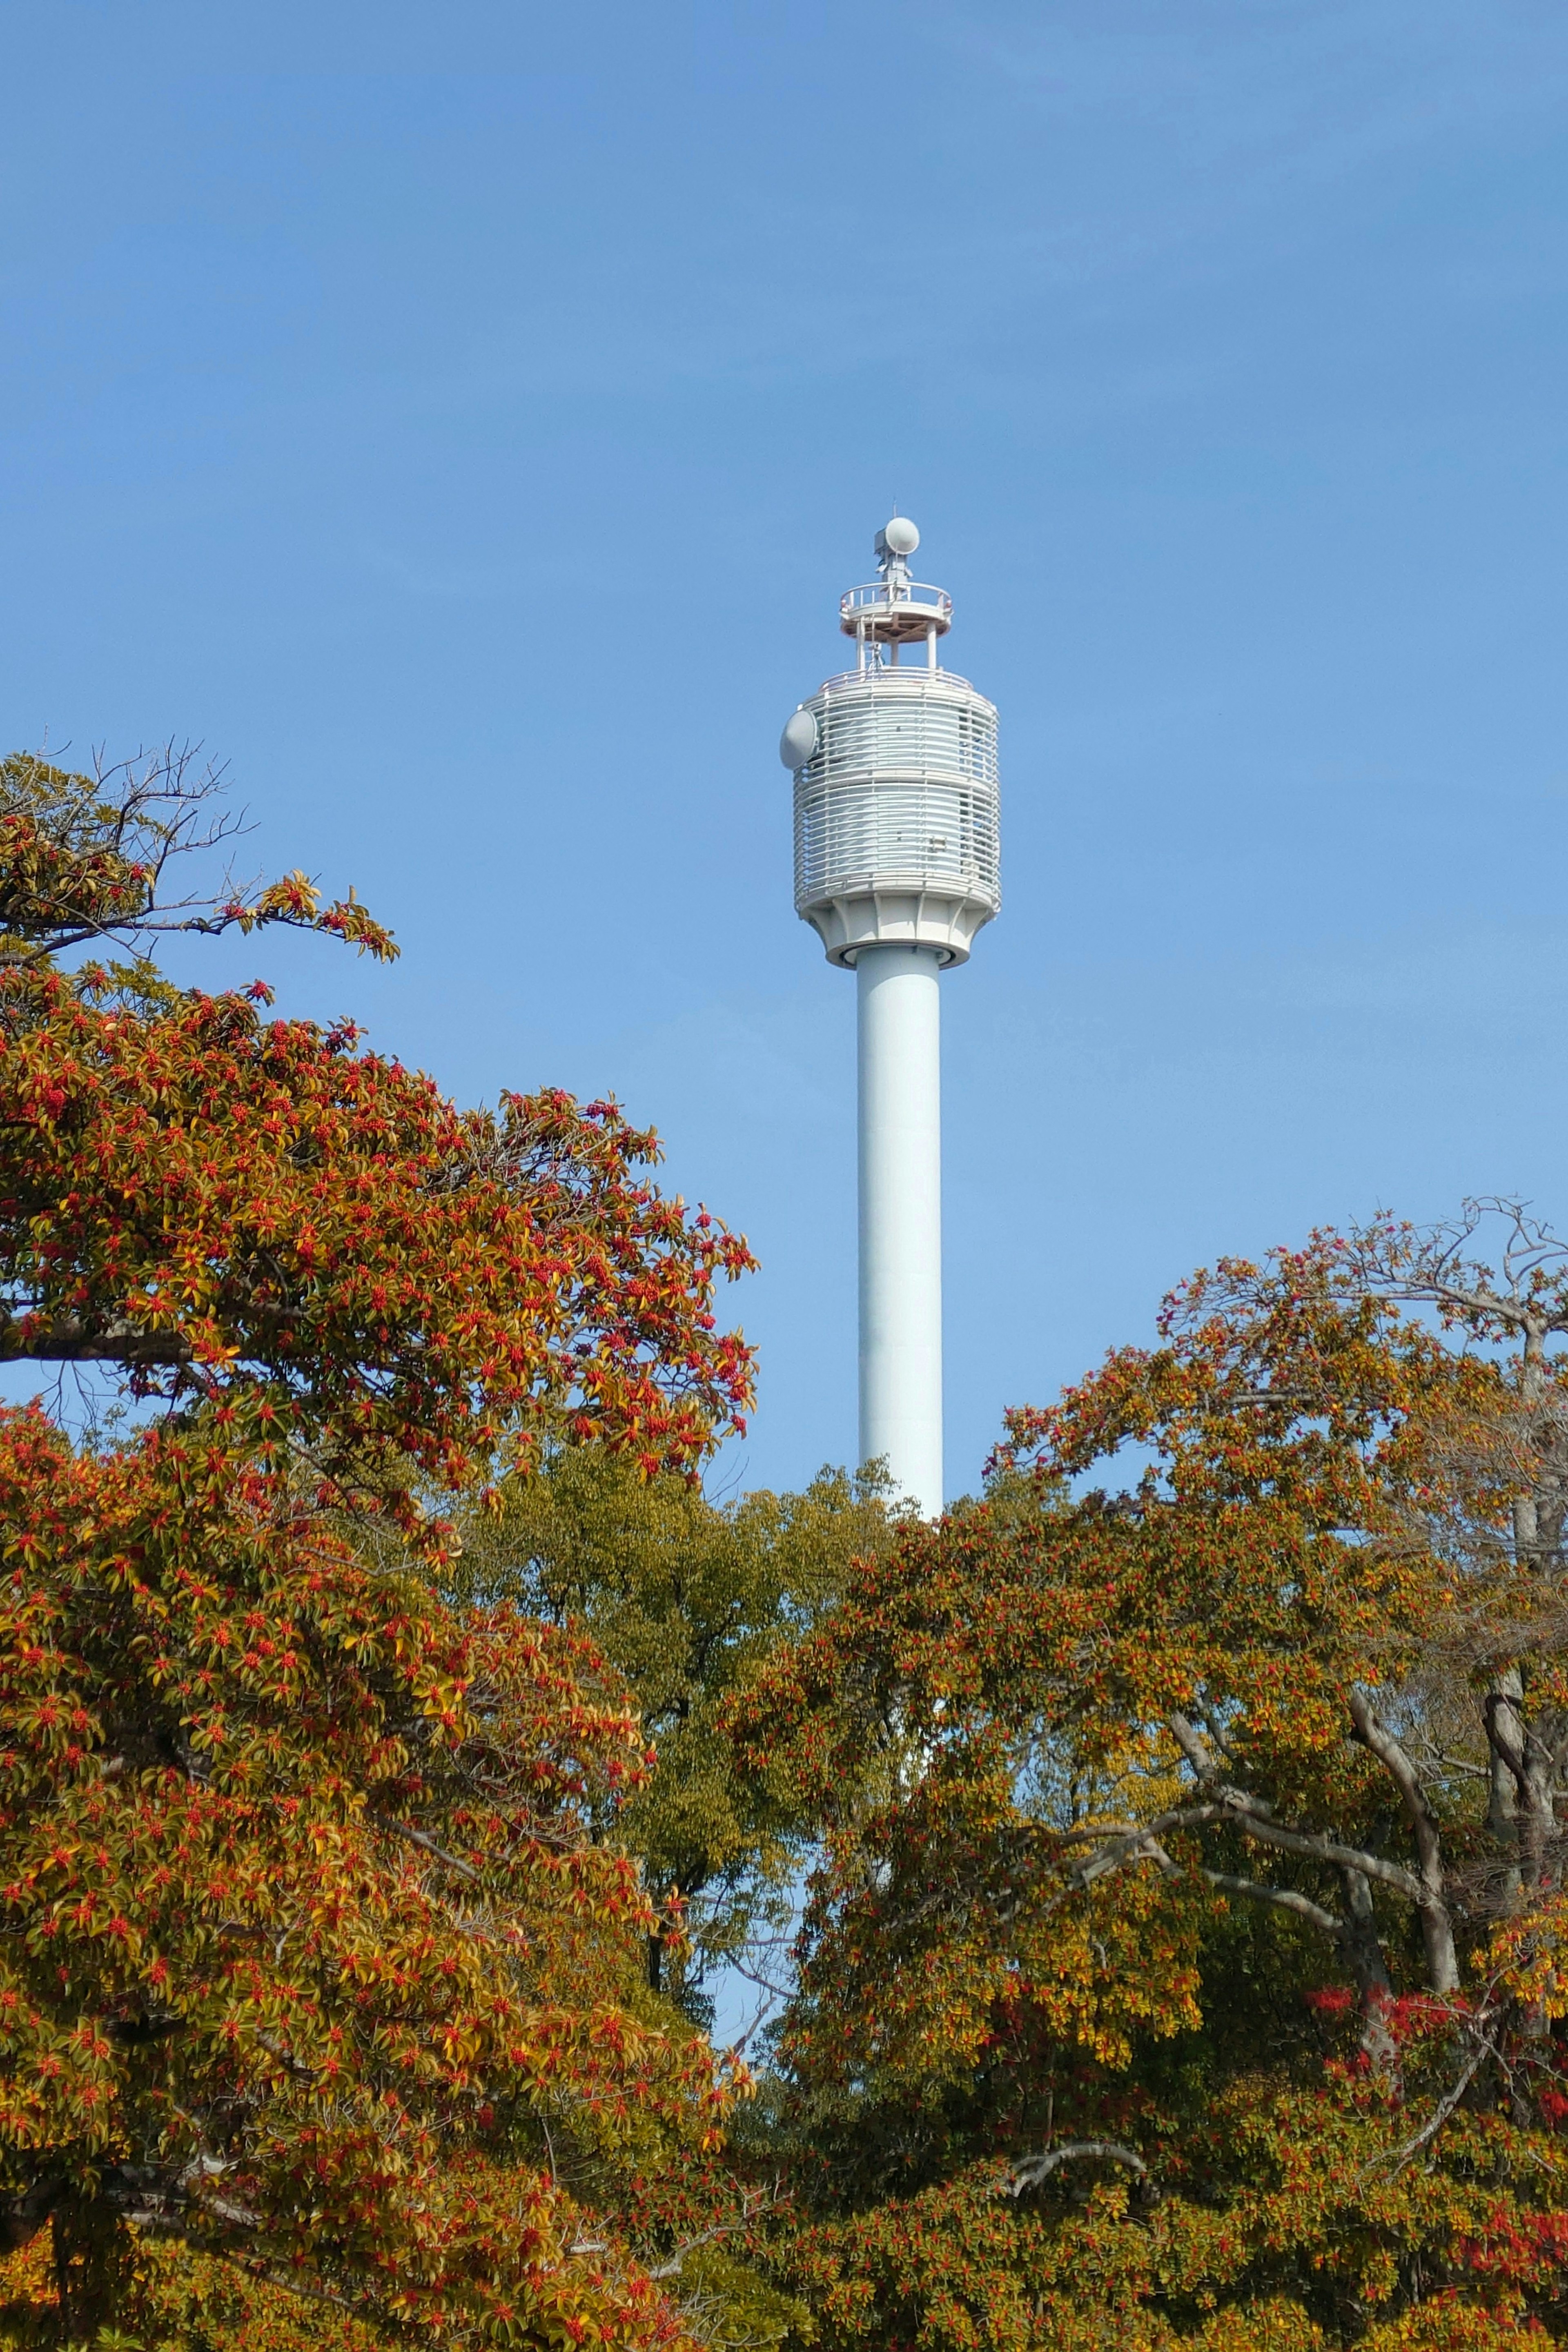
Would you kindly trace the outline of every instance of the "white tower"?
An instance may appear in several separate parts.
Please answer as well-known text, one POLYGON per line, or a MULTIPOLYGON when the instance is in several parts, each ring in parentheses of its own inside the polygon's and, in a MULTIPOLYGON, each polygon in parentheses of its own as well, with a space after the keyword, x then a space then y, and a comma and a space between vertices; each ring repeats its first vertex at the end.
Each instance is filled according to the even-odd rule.
POLYGON ((840 599, 841 628, 857 645, 856 668, 829 678, 785 723, 779 752, 794 774, 795 908, 820 934, 830 962, 856 971, 858 1024, 859 1457, 888 1460, 895 1487, 933 1517, 942 1509, 940 1061, 939 971, 967 960, 974 935, 1000 907, 997 712, 967 681, 938 667, 937 642, 951 627, 952 600, 943 591, 911 581, 907 565, 920 534, 909 519, 894 517, 875 540, 880 578, 840 599))

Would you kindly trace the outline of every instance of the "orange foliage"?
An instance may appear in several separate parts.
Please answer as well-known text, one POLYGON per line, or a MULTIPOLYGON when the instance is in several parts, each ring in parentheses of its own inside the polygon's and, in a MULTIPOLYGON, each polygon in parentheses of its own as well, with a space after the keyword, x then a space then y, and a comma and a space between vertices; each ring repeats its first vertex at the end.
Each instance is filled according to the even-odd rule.
POLYGON ((89 781, 13 760, 0 780, 0 1359, 114 1366, 133 1399, 125 1433, 76 1446, 38 1408, 0 1411, 0 2244, 23 2251, 23 2279, 5 2322, 17 2341, 213 2343, 663 2344, 682 2340, 684 2324, 635 2242, 650 2180, 701 2178, 730 2091, 705 2044, 646 1995, 642 1960, 657 1920, 634 1864, 603 1833, 650 1761, 625 1686, 582 1642, 500 1610, 447 1606, 427 1571, 454 1544, 440 1502, 556 1443, 592 1438, 652 1469, 694 1470, 749 1402, 750 1354, 713 1317, 714 1282, 751 1263, 742 1244, 646 1181, 657 1147, 614 1109, 551 1092, 464 1114, 396 1062, 359 1051, 353 1029, 265 1019, 267 999, 176 992, 147 966, 64 974, 50 950, 89 936, 294 922, 388 951, 387 939, 352 899, 324 910, 300 875, 194 914, 156 912, 160 865, 198 798, 161 771, 108 803, 89 781))
POLYGON ((1201 1277, 1172 1303, 1161 1348, 1121 1352, 1050 1411, 1016 1414, 990 1496, 862 1566, 839 1607, 730 1711, 748 1766, 816 1817, 826 1845, 802 1933, 800 1988, 781 2032, 779 2095, 805 2223, 775 2259, 815 2311, 823 2346, 963 2352, 1104 2343, 1487 2345, 1525 2327, 1568 2333, 1568 1969, 1552 1771, 1568 1766, 1561 1377, 1421 1313, 1415 1246, 1394 1229, 1201 1277))
POLYGON ((332 1501, 377 1496, 413 1527, 412 1476, 454 1488, 489 1473, 500 1451, 561 1426, 631 1448, 650 1466, 694 1464, 750 1396, 751 1359, 738 1337, 714 1329, 711 1284, 750 1265, 744 1246, 704 1213, 692 1217, 635 1173, 657 1148, 607 1104, 581 1108, 561 1093, 504 1097, 500 1114, 458 1112, 426 1078, 355 1046, 353 1028, 266 1021, 243 998, 195 996, 149 1008, 111 986, 24 969, 0 979, 0 1358, 123 1363, 139 1394, 202 1402, 218 1443, 306 1448, 332 1501))

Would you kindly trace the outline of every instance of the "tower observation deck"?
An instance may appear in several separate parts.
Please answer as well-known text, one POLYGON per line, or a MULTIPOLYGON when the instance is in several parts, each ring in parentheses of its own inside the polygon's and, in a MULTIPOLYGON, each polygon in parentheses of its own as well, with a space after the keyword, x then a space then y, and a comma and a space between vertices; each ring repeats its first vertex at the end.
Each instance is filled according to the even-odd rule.
POLYGON ((952 600, 943 590, 912 580, 908 566, 921 536, 908 518, 895 517, 876 538, 879 579, 840 598, 840 628, 856 645, 855 667, 827 679, 785 722, 779 755, 793 772, 795 911, 819 933, 829 961, 858 974, 860 1459, 887 1461, 897 1488, 935 1517, 942 1502, 939 971, 967 961, 976 933, 1000 908, 997 711, 968 681, 939 667, 938 646, 952 625, 952 600))
POLYGON ((847 591, 840 600, 840 629, 856 642, 856 667, 828 678, 786 723, 780 755, 795 772, 795 904, 820 935, 831 962, 853 967, 863 947, 889 942, 933 947, 944 966, 966 961, 974 934, 1000 908, 997 716, 994 706, 965 679, 939 667, 936 649, 952 625, 952 600, 943 590, 912 581, 907 564, 920 536, 906 518, 895 518, 877 538, 880 578, 847 591))

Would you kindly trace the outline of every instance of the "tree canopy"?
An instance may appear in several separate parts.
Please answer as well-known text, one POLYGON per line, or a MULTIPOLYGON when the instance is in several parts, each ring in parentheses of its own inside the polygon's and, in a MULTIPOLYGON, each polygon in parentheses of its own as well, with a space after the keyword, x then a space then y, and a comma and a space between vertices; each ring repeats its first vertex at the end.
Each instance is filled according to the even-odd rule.
POLYGON ((737 1738, 758 1769, 788 1769, 825 1837, 776 2069, 803 2223, 777 2255, 831 2345, 1011 2346, 1091 2343, 1471 2342, 1568 2318, 1561 1788, 1568 1745, 1563 1595, 1564 1372, 1550 1341, 1568 1327, 1568 1258, 1517 1213, 1503 1213, 1500 1265, 1468 1263, 1470 1233, 1423 1237, 1389 1224, 1196 1278, 1169 1302, 1161 1346, 1121 1351, 1053 1409, 1015 1414, 987 1499, 904 1536, 734 1709, 737 1738))
POLYGON ((508 1601, 543 1622, 584 1633, 629 1684, 657 1770, 617 1811, 614 1832, 638 1858, 660 1920, 647 1947, 650 1989, 669 1992, 698 2021, 712 2022, 711 1983, 726 1967, 745 1971, 765 2012, 769 1988, 785 1981, 798 1878, 813 1850, 812 1816, 764 1774, 743 1767, 724 1732, 724 1709, 783 1648, 804 1635, 842 1592, 855 1560, 884 1553, 893 1533, 882 1480, 825 1470, 800 1496, 755 1491, 728 1505, 716 1504, 689 1480, 668 1472, 647 1478, 626 1453, 578 1444, 556 1449, 535 1475, 509 1478, 490 1508, 468 1507, 449 1589, 470 1601, 508 1601))
POLYGON ((376 2352, 395 2343, 895 2352, 1462 2352, 1568 2336, 1568 1251, 1516 1204, 1485 1202, 1429 1234, 1388 1221, 1195 1276, 1167 1301, 1155 1345, 1121 1349, 1053 1405, 1012 1413, 984 1493, 933 1525, 890 1518, 876 1476, 826 1473, 802 1496, 711 1500, 698 1474, 751 1404, 751 1355, 717 1320, 716 1286, 751 1263, 742 1243, 653 1183, 654 1138, 553 1091, 467 1113, 349 1028, 271 1018, 269 995, 175 989, 145 957, 157 934, 306 926, 386 955, 390 940, 352 897, 325 908, 306 877, 177 896, 178 856, 226 837, 204 779, 173 759, 87 779, 22 758, 0 765, 0 1360, 109 1369, 125 1417, 73 1433, 40 1402, 0 1414, 0 2244, 11 2250, 10 2341, 222 2352, 376 2352), (707 2039, 720 1970, 775 1975, 804 1897, 784 2000, 751 2077, 707 2039))
POLYGON ((106 938, 134 949, 147 929, 300 920, 387 952, 386 936, 349 902, 322 915, 304 881, 159 911, 161 816, 135 775, 113 787, 13 760, 0 785, 0 1352, 16 1361, 109 1363, 124 1376, 134 1410, 115 1438, 74 1444, 38 1405, 0 1412, 0 2230, 13 2247, 49 2233, 55 2299, 30 2325, 66 2342, 170 2325, 155 2250, 168 2242, 421 2341, 556 2344, 679 2339, 679 2203, 652 2185, 705 2163, 729 2091, 700 2037, 647 1993, 643 1954, 659 1919, 637 1864, 603 1830, 647 1775, 647 1740, 622 1681, 582 1637, 437 1589, 456 1543, 450 1507, 550 1447, 592 1440, 653 1471, 689 1472, 745 1411, 751 1359, 712 1313, 714 1281, 749 1263, 742 1244, 648 1182, 654 1139, 560 1094, 508 1097, 500 1114, 465 1113, 343 1028, 266 1019, 260 986, 247 997, 174 990, 144 962, 64 967, 61 951, 106 938))

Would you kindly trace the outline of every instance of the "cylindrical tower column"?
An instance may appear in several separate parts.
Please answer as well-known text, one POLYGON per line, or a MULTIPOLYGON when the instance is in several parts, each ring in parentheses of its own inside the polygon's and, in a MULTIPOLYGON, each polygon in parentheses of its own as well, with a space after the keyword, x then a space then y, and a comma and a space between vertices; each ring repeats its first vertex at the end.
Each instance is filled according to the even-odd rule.
POLYGON ((856 956, 858 1065, 859 1451, 862 1461, 887 1459, 896 1493, 914 1497, 924 1517, 940 1516, 943 1498, 942 1356, 940 992, 941 952, 931 946, 887 944, 861 947, 856 956))
POLYGON ((819 934, 830 963, 857 971, 858 1018, 859 1443, 860 1461, 885 1460, 897 1495, 912 1498, 923 1517, 940 1516, 944 1494, 942 1446, 939 972, 967 961, 977 932, 996 915, 1001 900, 996 709, 971 683, 938 664, 937 646, 951 626, 952 602, 943 589, 912 580, 908 566, 921 535, 908 517, 893 517, 876 538, 879 580, 848 590, 840 600, 840 630, 856 643, 856 668, 827 678, 786 720, 778 748, 794 779, 795 907, 819 934), (900 666, 903 647, 923 651, 924 661, 900 666))

